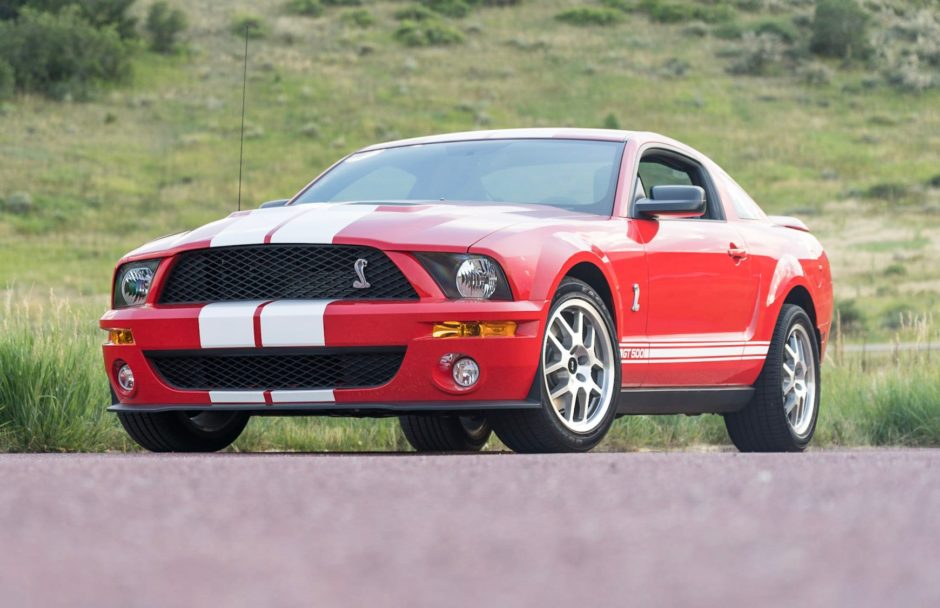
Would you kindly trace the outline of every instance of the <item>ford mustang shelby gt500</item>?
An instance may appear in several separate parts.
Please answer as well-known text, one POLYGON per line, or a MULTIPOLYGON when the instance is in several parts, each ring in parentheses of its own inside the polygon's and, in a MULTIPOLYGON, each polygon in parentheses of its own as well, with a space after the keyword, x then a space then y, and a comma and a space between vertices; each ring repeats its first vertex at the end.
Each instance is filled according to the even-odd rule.
POLYGON ((619 414, 723 414, 731 440, 744 451, 799 451, 812 439, 820 403, 820 366, 830 327, 833 294, 828 261, 821 245, 798 219, 767 216, 734 180, 703 154, 658 134, 607 130, 539 129, 471 132, 391 142, 365 148, 342 159, 289 200, 271 202, 188 232, 159 239, 124 256, 114 272, 112 309, 99 321, 110 337, 103 350, 116 413, 133 440, 153 451, 211 451, 230 445, 253 415, 398 415, 407 440, 418 450, 480 450, 493 430, 510 449, 527 452, 585 451, 600 443, 619 414))

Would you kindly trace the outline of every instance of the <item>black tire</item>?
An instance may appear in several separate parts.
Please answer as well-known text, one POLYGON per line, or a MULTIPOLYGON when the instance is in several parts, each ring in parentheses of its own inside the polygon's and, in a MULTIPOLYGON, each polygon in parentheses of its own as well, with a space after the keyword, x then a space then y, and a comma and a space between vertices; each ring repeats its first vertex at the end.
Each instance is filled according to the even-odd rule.
POLYGON ((476 416, 428 415, 423 416, 410 415, 399 417, 401 428, 406 438, 417 452, 463 452, 480 451, 486 444, 491 434, 490 425, 485 418, 476 416))
POLYGON ((556 310, 571 299, 580 299, 592 305, 600 314, 606 327, 611 349, 613 390, 605 413, 594 428, 588 432, 576 432, 564 426, 547 395, 547 389, 542 352, 545 348, 544 342, 540 351, 539 366, 532 392, 541 399, 542 405, 539 409, 498 412, 490 415, 490 420, 497 435, 504 444, 515 452, 526 453, 552 453, 585 452, 593 448, 604 439, 616 416, 620 392, 621 369, 618 337, 612 317, 601 297, 585 282, 571 278, 565 278, 556 292, 548 318, 552 319, 556 310))
POLYGON ((123 426, 132 439, 142 447, 152 452, 215 452, 227 447, 237 439, 245 427, 249 419, 248 414, 237 412, 177 412, 135 413, 118 412, 118 417, 123 426))
POLYGON ((821 382, 819 364, 819 350, 817 338, 812 322, 804 310, 798 306, 785 304, 780 312, 762 372, 754 386, 755 393, 748 405, 741 411, 724 416, 727 431, 733 443, 741 452, 801 452, 806 448, 814 435, 818 414, 821 382), (809 341, 813 359, 813 405, 808 428, 805 432, 797 433, 789 421, 785 408, 782 386, 784 379, 783 369, 786 340, 796 325, 801 325, 809 341))

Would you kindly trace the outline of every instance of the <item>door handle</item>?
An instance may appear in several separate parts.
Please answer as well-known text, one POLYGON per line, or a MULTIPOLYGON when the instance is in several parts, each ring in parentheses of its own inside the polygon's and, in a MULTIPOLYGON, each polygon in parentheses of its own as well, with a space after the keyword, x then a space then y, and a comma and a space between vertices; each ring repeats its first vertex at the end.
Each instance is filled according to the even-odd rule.
POLYGON ((732 259, 739 260, 743 260, 747 258, 748 253, 746 248, 740 247, 734 243, 730 243, 728 250, 728 254, 732 259))

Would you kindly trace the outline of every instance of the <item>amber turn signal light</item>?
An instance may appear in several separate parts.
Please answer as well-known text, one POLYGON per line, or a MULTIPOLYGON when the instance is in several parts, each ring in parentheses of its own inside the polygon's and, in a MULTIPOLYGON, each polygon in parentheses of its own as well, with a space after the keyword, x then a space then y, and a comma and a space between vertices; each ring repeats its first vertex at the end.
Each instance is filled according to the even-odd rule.
POLYGON ((446 321, 435 324, 431 335, 436 338, 469 337, 510 337, 515 335, 517 323, 512 321, 461 322, 453 321, 446 321))
POLYGON ((109 344, 120 345, 130 345, 134 344, 134 340, 132 332, 130 329, 110 329, 108 333, 109 335, 109 344))

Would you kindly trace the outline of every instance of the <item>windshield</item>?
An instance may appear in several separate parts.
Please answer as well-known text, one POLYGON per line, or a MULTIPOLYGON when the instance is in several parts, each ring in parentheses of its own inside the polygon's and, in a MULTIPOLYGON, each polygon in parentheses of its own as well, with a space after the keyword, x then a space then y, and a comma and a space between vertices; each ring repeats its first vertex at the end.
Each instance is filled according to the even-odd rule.
POLYGON ((294 204, 358 201, 386 202, 403 201, 454 201, 480 203, 512 203, 548 205, 602 215, 610 215, 624 143, 620 142, 550 139, 520 139, 455 142, 405 146, 358 153, 350 156, 300 194, 294 204))

